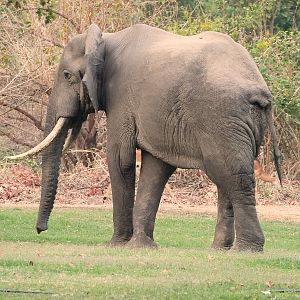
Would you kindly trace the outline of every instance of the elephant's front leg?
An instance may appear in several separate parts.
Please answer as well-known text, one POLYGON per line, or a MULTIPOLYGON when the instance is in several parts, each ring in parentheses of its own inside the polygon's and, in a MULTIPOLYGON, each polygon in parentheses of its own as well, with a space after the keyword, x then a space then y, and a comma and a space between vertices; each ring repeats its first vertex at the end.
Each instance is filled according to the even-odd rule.
POLYGON ((233 244, 234 240, 234 218, 233 207, 231 202, 225 190, 224 192, 221 187, 218 187, 218 210, 217 223, 215 231, 214 241, 213 242, 212 247, 216 249, 222 249, 226 250, 231 248, 233 244))
POLYGON ((156 245, 153 239, 153 234, 156 215, 164 188, 169 178, 176 169, 176 168, 154 157, 146 151, 142 151, 142 164, 136 199, 133 212, 133 235, 131 241, 126 245, 134 247, 155 247, 156 245))
POLYGON ((135 181, 135 147, 118 143, 108 145, 108 163, 111 182, 113 201, 113 213, 114 233, 110 243, 111 246, 123 245, 130 240, 133 232, 132 213, 134 203, 135 181))

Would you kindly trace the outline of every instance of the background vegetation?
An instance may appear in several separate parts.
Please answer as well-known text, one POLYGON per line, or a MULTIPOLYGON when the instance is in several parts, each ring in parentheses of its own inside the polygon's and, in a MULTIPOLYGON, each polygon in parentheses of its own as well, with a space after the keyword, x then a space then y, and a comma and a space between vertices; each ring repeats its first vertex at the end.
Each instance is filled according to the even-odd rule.
MULTIPOLYGON (((299 224, 272 222, 261 222, 266 238, 265 253, 258 255, 208 251, 213 234, 215 220, 194 215, 158 215, 155 239, 161 247, 158 251, 106 248, 104 244, 111 236, 112 231, 111 212, 97 209, 55 209, 50 220, 49 232, 37 236, 33 227, 37 211, 30 209, 14 209, 1 207, 0 212, 0 289, 38 290, 55 293, 67 299, 86 298, 135 299, 160 299, 164 298, 193 299, 266 299, 261 291, 272 289, 299 289, 299 224)), ((230 34, 232 38, 245 46, 253 56, 270 88, 274 98, 274 119, 279 133, 280 147, 284 156, 284 171, 286 178, 300 179, 300 112, 299 69, 300 63, 299 0, 133 0, 129 1, 113 0, 1 0, 0 12, 0 159, 10 152, 18 152, 36 144, 42 137, 48 96, 51 92, 52 78, 64 46, 74 35, 84 31, 92 21, 97 23, 103 31, 114 32, 136 23, 145 23, 184 35, 189 35, 206 30, 214 30, 230 34)), ((69 168, 79 160, 88 165, 94 159, 98 162, 90 169, 77 163, 76 172, 64 172, 61 177, 60 186, 56 204, 63 203, 73 204, 86 203, 86 197, 96 198, 89 203, 98 204, 100 199, 106 202, 109 180, 106 166, 105 149, 106 142, 105 117, 101 114, 90 117, 77 142, 76 149, 90 149, 89 157, 73 150, 64 160, 64 168, 69 168)), ((38 158, 24 161, 27 166, 2 163, 0 170, 0 203, 25 201, 31 198, 37 202, 41 178, 32 172, 40 169, 38 158)), ((172 177, 170 185, 180 188, 181 193, 175 194, 180 204, 194 205, 193 199, 187 201, 187 195, 197 195, 197 204, 215 203, 216 189, 208 191, 204 187, 203 174, 181 170, 172 177)), ((267 135, 260 160, 271 171, 270 142, 267 135)), ((296 299, 299 295, 295 293, 272 293, 276 299, 296 299)), ((281 194, 283 204, 292 204, 285 196, 292 193, 285 189, 281 194)), ((296 185, 292 201, 299 203, 299 189, 296 185)), ((32 295, 22 295, 22 299, 33 299, 32 295)), ((50 298, 46 295, 34 295, 35 298, 50 298)), ((271 204, 267 193, 268 200, 262 203, 271 204)))
MULTIPOLYGON (((91 22, 97 23, 103 31, 114 32, 136 23, 145 23, 184 35, 189 35, 208 30, 212 30, 227 33, 235 40, 245 46, 255 59, 274 97, 275 121, 279 133, 280 145, 284 158, 284 174, 293 180, 300 177, 300 84, 300 36, 299 30, 300 15, 300 0, 204 0, 158 0, 150 1, 136 0, 126 1, 114 0, 110 1, 102 0, 96 1, 78 0, 74 1, 48 0, 8 0, 0 8, 0 134, 2 138, 2 152, 19 151, 20 145, 27 148, 33 146, 41 137, 43 129, 48 95, 51 91, 53 74, 64 46, 72 36, 85 30, 91 22)), ((90 117, 77 143, 77 149, 85 149, 96 147, 104 156, 105 144, 105 116, 90 117)), ((76 153, 70 153, 64 161, 66 167, 76 163, 81 158, 86 166, 93 157, 76 153)), ((261 160, 268 169, 272 160, 268 135, 262 150, 261 160)))

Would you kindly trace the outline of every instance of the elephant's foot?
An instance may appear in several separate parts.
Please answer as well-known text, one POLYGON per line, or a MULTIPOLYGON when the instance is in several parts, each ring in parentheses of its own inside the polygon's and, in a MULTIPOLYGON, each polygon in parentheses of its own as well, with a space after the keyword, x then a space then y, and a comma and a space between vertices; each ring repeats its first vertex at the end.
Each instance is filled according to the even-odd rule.
POLYGON ((235 245, 231 248, 231 251, 242 252, 240 251, 253 252, 262 252, 264 244, 259 242, 257 243, 252 243, 241 241, 236 241, 235 245))
POLYGON ((213 249, 220 250, 230 250, 233 245, 234 241, 234 232, 232 224, 229 225, 231 226, 224 227, 226 226, 221 227, 219 223, 216 228, 215 235, 213 242, 211 246, 213 249))
POLYGON ((129 242, 130 238, 126 238, 117 236, 113 236, 111 240, 106 244, 109 247, 121 247, 125 245, 129 242))
POLYGON ((232 248, 233 244, 233 242, 221 241, 214 241, 211 246, 211 248, 212 248, 216 250, 230 250, 232 248))
POLYGON ((133 235, 131 239, 126 245, 126 246, 136 248, 157 248, 157 244, 150 238, 144 234, 136 234, 138 235, 133 235))

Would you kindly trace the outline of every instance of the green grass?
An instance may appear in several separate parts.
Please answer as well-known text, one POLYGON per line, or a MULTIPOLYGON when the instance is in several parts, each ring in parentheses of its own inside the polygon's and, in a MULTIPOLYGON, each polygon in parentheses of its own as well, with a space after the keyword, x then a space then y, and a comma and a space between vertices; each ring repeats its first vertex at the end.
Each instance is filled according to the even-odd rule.
MULTIPOLYGON (((5 167, 12 163, 5 157, 18 154, 21 151, 15 151, 18 153, 16 153, 9 148, 7 148, 4 146, 0 145, 0 165, 3 167, 5 167)), ((36 172, 40 171, 40 164, 38 160, 39 159, 34 158, 30 157, 32 158, 26 158, 22 160, 22 165, 23 165, 31 169, 36 172)))
MULTIPOLYGON (((215 220, 208 217, 193 215, 159 215, 156 228, 156 240, 160 247, 156 250, 119 248, 109 248, 104 245, 110 239, 112 232, 112 217, 109 211, 85 209, 55 209, 51 217, 48 232, 37 235, 35 231, 36 211, 31 209, 0 209, 0 289, 11 289, 35 291, 48 291, 57 293, 57 295, 5 294, 0 292, 0 299, 47 299, 51 298, 68 299, 268 299, 261 291, 270 289, 266 283, 272 284, 272 289, 300 289, 300 226, 292 223, 266 222, 262 223, 266 238, 266 245, 264 254, 237 253, 213 251, 209 247, 213 237, 215 220)), ((300 294, 292 293, 275 293, 276 299, 300 299, 300 294)))

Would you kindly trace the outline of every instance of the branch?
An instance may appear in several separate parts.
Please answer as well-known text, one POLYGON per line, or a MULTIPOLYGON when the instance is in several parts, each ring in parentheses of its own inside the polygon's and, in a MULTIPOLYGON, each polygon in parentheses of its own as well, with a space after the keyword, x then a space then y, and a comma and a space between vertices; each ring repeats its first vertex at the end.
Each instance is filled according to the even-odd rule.
POLYGON ((42 36, 43 35, 36 34, 33 32, 29 33, 32 34, 32 35, 41 39, 43 40, 41 41, 45 41, 51 43, 51 44, 60 48, 64 48, 65 47, 64 44, 63 44, 57 40, 52 39, 48 39, 42 36))
POLYGON ((34 146, 30 144, 14 137, 13 135, 7 132, 2 132, 4 131, 0 130, 0 136, 5 136, 11 140, 13 142, 20 145, 26 146, 30 148, 31 148, 34 146))
POLYGON ((55 46, 59 47, 60 48, 64 48, 65 46, 61 43, 58 41, 47 39, 43 37, 41 37, 43 40, 48 42, 54 45, 55 46))
MULTIPOLYGON (((49 103, 45 100, 46 101, 41 100, 37 100, 32 98, 33 99, 31 99, 28 101, 33 102, 40 105, 47 106, 48 104, 49 103)), ((49 95, 48 92, 47 95, 49 95)))
POLYGON ((40 10, 47 11, 45 12, 50 11, 61 17, 66 20, 71 24, 72 24, 75 29, 77 33, 80 33, 80 26, 77 25, 74 21, 70 19, 66 16, 59 12, 54 10, 51 8, 36 7, 34 8, 26 8, 26 7, 19 10, 20 11, 30 11, 35 10, 35 11, 39 9, 40 10))
POLYGON ((33 116, 26 111, 17 106, 12 106, 6 103, 2 103, 3 106, 6 106, 11 108, 22 114, 32 121, 37 128, 41 131, 44 131, 44 128, 39 120, 38 120, 33 116))
POLYGON ((0 119, 1 122, 0 123, 1 127, 10 127, 15 128, 20 131, 34 137, 36 136, 34 132, 31 130, 30 129, 28 130, 17 125, 15 125, 6 121, 7 120, 2 120, 0 119))
MULTIPOLYGON (((1 117, 13 110, 15 108, 9 108, 9 109, 0 114, 0 118, 1 117)), ((19 105, 20 105, 27 102, 28 100, 27 99, 18 104, 19 105)), ((4 103, 0 103, 2 106, 3 104, 4 103)))
POLYGON ((277 13, 279 12, 281 4, 281 0, 279 0, 276 6, 274 13, 273 13, 271 22, 270 27, 270 34, 273 35, 274 31, 274 27, 276 16, 277 18, 277 13))

